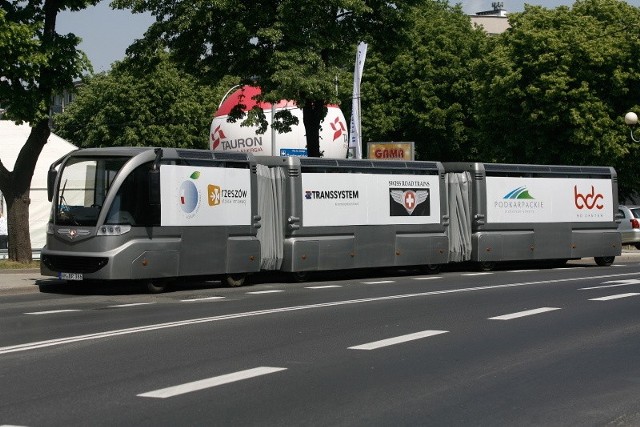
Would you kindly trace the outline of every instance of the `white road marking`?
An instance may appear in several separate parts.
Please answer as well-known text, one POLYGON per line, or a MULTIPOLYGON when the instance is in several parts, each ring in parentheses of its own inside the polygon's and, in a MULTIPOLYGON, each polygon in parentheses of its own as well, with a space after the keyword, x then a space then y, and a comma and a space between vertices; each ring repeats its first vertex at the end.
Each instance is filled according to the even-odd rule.
POLYGON ((39 315, 54 314, 72 312, 77 312, 82 310, 76 309, 62 309, 58 310, 54 310, 35 312, 29 312, 24 314, 31 315, 39 315))
POLYGON ((606 301, 624 298, 636 296, 640 295, 640 293, 628 293, 624 294, 620 294, 607 296, 603 297, 589 299, 592 301, 606 301))
POLYGON ((258 367, 255 368, 228 374, 192 382, 153 391, 140 394, 137 395, 140 397, 163 398, 168 398, 188 393, 218 386, 269 374, 285 370, 288 368, 270 367, 258 367))
POLYGON ((479 276, 495 274, 491 272, 477 272, 475 273, 463 273, 462 276, 479 276))
POLYGON ((424 297, 431 296, 501 289, 513 288, 537 285, 561 283, 635 275, 639 273, 630 273, 612 274, 588 277, 567 278, 541 281, 523 282, 443 290, 406 294, 338 301, 305 305, 284 307, 272 309, 235 313, 224 315, 163 323, 95 333, 20 344, 0 347, 0 355, 74 343, 84 341, 102 339, 117 336, 192 325, 242 318, 313 309, 351 305, 374 302, 424 297))
POLYGON ((560 310, 560 308, 554 307, 544 307, 535 309, 498 316, 489 318, 489 320, 510 320, 523 317, 534 315, 557 310, 560 310))
POLYGON ((138 306, 154 304, 153 302, 141 302, 139 303, 131 303, 115 305, 108 306, 107 308, 121 308, 138 306))
POLYGON ((433 276, 431 277, 417 277, 411 278, 414 280, 431 280, 444 278, 441 276, 433 276))
POLYGON ((360 350, 372 350, 398 344, 429 337, 446 333, 449 331, 433 330, 427 330, 419 332, 395 337, 377 341, 359 345, 350 347, 347 349, 360 350))
POLYGON ((577 290, 587 290, 600 289, 616 287, 627 286, 631 285, 640 284, 640 279, 624 279, 626 280, 621 280, 602 282, 605 284, 599 286, 580 288, 577 290), (609 283, 614 283, 611 285, 605 285, 609 283))
POLYGON ((529 272, 533 272, 540 271, 537 269, 524 269, 520 270, 510 270, 510 272, 516 273, 529 272))
POLYGON ((360 283, 367 284, 380 284, 395 283, 395 281, 389 280, 383 280, 381 281, 376 281, 362 282, 360 283))
POLYGON ((215 296, 211 297, 205 297, 188 299, 179 300, 182 302, 196 302, 201 301, 216 300, 225 299, 225 297, 219 296, 215 296))
POLYGON ((336 288, 340 288, 343 286, 339 285, 324 285, 322 286, 309 286, 304 288, 309 289, 321 289, 336 288))
POLYGON ((250 294, 255 295, 261 294, 280 293, 285 291, 283 290, 266 290, 262 291, 256 291, 246 292, 246 294, 250 294))

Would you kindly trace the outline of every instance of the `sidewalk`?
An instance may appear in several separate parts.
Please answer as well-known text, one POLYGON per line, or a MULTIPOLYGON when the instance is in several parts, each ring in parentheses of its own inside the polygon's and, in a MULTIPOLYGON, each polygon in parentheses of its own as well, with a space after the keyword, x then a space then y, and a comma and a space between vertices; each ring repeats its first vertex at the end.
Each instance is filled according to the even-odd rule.
MULTIPOLYGON (((0 295, 9 294, 36 293, 40 291, 39 285, 43 285, 61 283, 65 282, 49 276, 41 276, 39 269, 26 269, 16 270, 8 269, 0 270, 0 295)), ((623 249, 621 256, 616 257, 616 261, 623 262, 635 262, 640 261, 640 250, 630 249, 623 249)), ((578 262, 595 265, 592 258, 583 258, 582 260, 573 262, 578 262)))
POLYGON ((5 294, 30 293, 35 292, 39 292, 39 288, 38 283, 52 283, 59 282, 58 279, 41 275, 39 269, 23 269, 17 270, 5 269, 0 271, 0 295, 5 294))

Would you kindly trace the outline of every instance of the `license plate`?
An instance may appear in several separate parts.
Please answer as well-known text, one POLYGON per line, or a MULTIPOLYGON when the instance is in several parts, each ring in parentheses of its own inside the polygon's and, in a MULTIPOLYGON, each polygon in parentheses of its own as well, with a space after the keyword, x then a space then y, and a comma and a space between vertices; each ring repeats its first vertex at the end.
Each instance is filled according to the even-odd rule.
POLYGON ((59 278, 65 280, 74 280, 76 281, 83 280, 83 274, 81 273, 68 273, 63 272, 59 273, 59 278))

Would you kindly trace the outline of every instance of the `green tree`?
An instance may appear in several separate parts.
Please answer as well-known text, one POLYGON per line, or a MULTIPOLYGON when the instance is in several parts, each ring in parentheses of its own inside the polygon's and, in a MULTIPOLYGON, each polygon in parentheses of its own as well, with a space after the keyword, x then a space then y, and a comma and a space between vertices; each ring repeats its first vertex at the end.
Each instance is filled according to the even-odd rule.
POLYGON ((190 148, 207 148, 210 122, 218 103, 228 86, 224 84, 219 91, 209 85, 200 85, 195 78, 177 69, 166 53, 159 53, 150 60, 142 62, 128 58, 113 65, 111 71, 91 77, 79 89, 75 100, 63 113, 55 117, 55 129, 58 134, 81 147, 126 146, 156 146, 190 148))
MULTIPOLYGON (((240 76, 243 84, 258 85, 262 90, 261 99, 270 102, 285 99, 294 100, 302 109, 309 156, 319 157, 319 130, 326 111, 325 104, 338 102, 340 97, 336 92, 336 83, 350 87, 352 81, 353 61, 357 43, 373 32, 380 32, 388 25, 402 26, 406 4, 416 0, 400 0, 396 2, 355 0, 261 0, 250 1, 157 0, 116 0, 115 5, 124 8, 128 7, 138 12, 149 11, 157 18, 145 35, 145 39, 130 50, 135 56, 154 50, 161 44, 169 48, 182 65, 204 80, 217 82, 220 77, 229 74, 240 76)), ((250 119, 264 119, 259 111, 254 111, 250 119)), ((280 129, 286 128, 286 120, 282 120, 280 129)))
POLYGON ((409 20, 399 34, 392 38, 394 45, 388 46, 388 31, 371 42, 371 54, 367 59, 362 85, 363 133, 366 140, 383 141, 414 141, 418 158, 447 161, 468 159, 472 148, 468 133, 468 126, 472 123, 473 77, 472 64, 480 59, 484 52, 487 36, 483 31, 472 27, 469 17, 464 14, 460 6, 452 7, 445 1, 429 1, 412 8, 412 13, 406 14, 409 20))
POLYGON ((527 5, 523 13, 510 15, 511 29, 495 39, 492 51, 476 69, 478 79, 477 116, 479 149, 486 160, 525 163, 589 165, 614 165, 618 171, 621 194, 628 195, 638 186, 639 147, 630 140, 623 121, 624 113, 640 102, 640 40, 637 35, 640 24, 640 10, 620 0, 578 0, 572 8, 562 7, 551 10, 527 5))
POLYGON ((32 255, 29 230, 30 185, 37 160, 50 134, 49 124, 50 102, 54 93, 73 86, 73 81, 81 76, 90 66, 86 56, 76 49, 79 40, 74 34, 62 35, 55 33, 56 14, 64 10, 79 10, 99 0, 66 0, 14 1, 0 0, 2 6, 0 12, 0 100, 7 111, 5 117, 20 123, 30 122, 31 132, 16 160, 13 171, 9 171, 0 159, 0 188, 6 200, 8 213, 7 218, 9 233, 9 259, 24 263, 31 262, 32 255))

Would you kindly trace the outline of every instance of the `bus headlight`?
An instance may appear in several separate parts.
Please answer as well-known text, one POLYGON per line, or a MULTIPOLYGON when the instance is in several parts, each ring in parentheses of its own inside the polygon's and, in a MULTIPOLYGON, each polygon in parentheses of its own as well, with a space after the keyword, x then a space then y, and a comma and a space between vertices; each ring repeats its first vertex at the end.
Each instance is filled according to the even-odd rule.
POLYGON ((131 230, 131 225, 103 225, 98 228, 97 236, 116 236, 124 234, 131 230))

